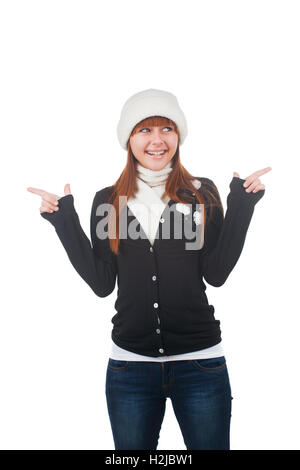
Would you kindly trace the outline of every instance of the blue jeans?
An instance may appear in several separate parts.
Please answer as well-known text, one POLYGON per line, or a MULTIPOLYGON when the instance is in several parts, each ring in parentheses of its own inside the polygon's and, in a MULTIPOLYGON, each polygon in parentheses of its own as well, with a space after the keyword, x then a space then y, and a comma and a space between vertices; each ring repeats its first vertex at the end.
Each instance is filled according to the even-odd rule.
POLYGON ((106 397, 109 416, 116 450, 156 450, 160 431, 164 416, 167 396, 171 399, 172 405, 183 436, 184 442, 188 450, 229 450, 229 441, 232 397, 225 356, 217 358, 160 362, 132 361, 116 360, 109 358, 107 366, 106 381, 106 397))

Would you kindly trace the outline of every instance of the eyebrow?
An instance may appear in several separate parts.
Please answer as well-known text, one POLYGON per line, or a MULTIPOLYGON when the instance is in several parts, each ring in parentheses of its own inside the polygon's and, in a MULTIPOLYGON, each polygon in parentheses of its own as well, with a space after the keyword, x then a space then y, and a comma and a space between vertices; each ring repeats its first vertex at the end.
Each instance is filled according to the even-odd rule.
POLYGON ((147 128, 160 127, 162 128, 167 127, 174 127, 174 126, 170 124, 166 124, 162 126, 149 126, 145 125, 140 127, 139 129, 147 128))

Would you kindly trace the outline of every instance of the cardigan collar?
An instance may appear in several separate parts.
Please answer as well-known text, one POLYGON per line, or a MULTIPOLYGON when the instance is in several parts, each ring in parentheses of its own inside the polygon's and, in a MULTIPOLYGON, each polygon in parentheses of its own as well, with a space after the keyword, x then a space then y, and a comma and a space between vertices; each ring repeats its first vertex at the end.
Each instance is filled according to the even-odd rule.
MULTIPOLYGON (((137 183, 137 191, 134 197, 130 198, 127 205, 138 221, 150 242, 153 246, 156 236, 161 216, 171 199, 167 196, 162 201, 161 197, 165 189, 165 183, 172 168, 170 161, 162 170, 154 171, 143 167, 138 164, 137 167, 138 172, 137 183)), ((197 190, 201 185, 200 181, 196 179, 192 181, 197 190)))

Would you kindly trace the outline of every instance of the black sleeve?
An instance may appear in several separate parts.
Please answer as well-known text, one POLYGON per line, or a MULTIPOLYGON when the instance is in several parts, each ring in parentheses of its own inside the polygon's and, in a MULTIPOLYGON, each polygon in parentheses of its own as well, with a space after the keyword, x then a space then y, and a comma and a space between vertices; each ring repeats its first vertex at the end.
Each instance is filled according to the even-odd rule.
MULTIPOLYGON (((241 254, 244 244, 247 232, 254 210, 255 205, 263 196, 266 190, 261 190, 256 193, 246 193, 243 183, 246 181, 237 177, 233 177, 230 186, 230 192, 227 198, 227 210, 224 218, 221 210, 217 207, 213 207, 211 219, 206 226, 204 236, 204 244, 202 252, 200 255, 202 275, 209 284, 215 287, 223 285, 236 264, 241 254)), ((216 193, 219 194, 217 189, 213 182, 209 180, 214 186, 216 193)))
POLYGON ((96 216, 96 210, 98 205, 103 202, 101 196, 103 189, 95 194, 92 207, 91 216, 91 237, 93 241, 92 247, 90 241, 81 227, 78 215, 74 207, 74 200, 73 195, 66 195, 58 200, 59 211, 51 213, 44 212, 40 215, 50 222, 55 228, 57 234, 74 268, 82 278, 91 288, 98 297, 107 297, 114 289, 116 281, 117 270, 116 255, 110 250, 109 239, 101 239, 96 236, 96 225, 103 216, 96 216))

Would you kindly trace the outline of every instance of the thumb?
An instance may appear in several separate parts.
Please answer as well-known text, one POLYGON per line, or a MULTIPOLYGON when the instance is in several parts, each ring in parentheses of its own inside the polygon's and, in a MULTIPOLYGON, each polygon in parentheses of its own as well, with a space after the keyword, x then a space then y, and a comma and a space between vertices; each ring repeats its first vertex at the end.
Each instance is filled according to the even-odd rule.
POLYGON ((64 187, 64 195, 68 195, 71 194, 70 184, 66 184, 64 187))
POLYGON ((236 172, 235 173, 234 171, 233 176, 236 177, 240 178, 239 174, 236 172))

